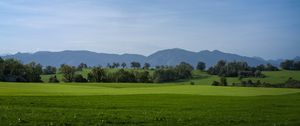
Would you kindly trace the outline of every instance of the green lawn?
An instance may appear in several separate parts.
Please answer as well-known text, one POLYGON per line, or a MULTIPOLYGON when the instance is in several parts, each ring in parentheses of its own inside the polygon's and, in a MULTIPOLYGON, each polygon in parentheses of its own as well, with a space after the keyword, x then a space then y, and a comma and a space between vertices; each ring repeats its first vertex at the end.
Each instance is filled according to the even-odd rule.
POLYGON ((214 125, 218 126, 223 125, 273 125, 300 125, 300 89, 261 88, 227 87, 219 87, 199 85, 161 84, 112 84, 108 83, 98 84, 63 84, 27 83, 0 83, 0 125, 26 125, 30 126, 35 125, 173 125, 214 125))
MULTIPOLYGON (((289 126, 293 125, 300 126, 300 89, 278 88, 231 87, 220 87, 210 86, 211 82, 215 80, 219 80, 219 77, 206 74, 205 72, 194 71, 194 76, 192 80, 183 80, 178 82, 157 84, 127 83, 60 83, 56 84, 42 83, 10 83, 0 82, 0 126, 15 125, 46 125, 44 126, 57 125, 61 126, 68 125, 169 125, 173 126, 178 125, 201 125, 224 126, 244 125, 249 126, 280 126, 284 125, 289 126), (191 81, 195 82, 195 85, 190 85, 191 81)), ((260 78, 261 82, 276 83, 280 83, 285 81, 290 77, 300 80, 300 71, 279 71, 277 72, 264 72, 267 78, 260 78)), ((238 82, 238 78, 228 78, 229 83, 238 82)), ((85 70, 81 73, 86 76, 89 70, 85 70)), ((42 77, 45 81, 49 75, 48 75, 42 77)), ((246 78, 254 80, 257 78, 246 78)), ((61 79, 61 74, 57 76, 61 79)))

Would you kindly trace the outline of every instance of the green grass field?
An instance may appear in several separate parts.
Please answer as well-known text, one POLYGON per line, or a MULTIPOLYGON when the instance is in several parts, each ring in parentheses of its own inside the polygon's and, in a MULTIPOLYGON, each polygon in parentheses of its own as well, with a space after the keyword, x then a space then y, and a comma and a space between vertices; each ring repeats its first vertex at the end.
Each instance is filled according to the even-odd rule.
MULTIPOLYGON (((6 126, 9 125, 43 125, 47 126, 54 125, 144 125, 201 125, 230 126, 234 125, 259 126, 279 126, 283 125, 290 126, 294 125, 296 126, 300 125, 300 89, 278 88, 231 87, 221 87, 209 86, 213 80, 219 80, 219 77, 206 74, 198 71, 194 71, 194 78, 190 80, 159 84, 125 83, 60 83, 56 84, 42 83, 10 83, 0 82, 0 125, 6 126), (190 85, 191 81, 195 82, 195 85, 190 85)), ((263 82, 280 83, 285 81, 290 77, 300 80, 300 71, 280 71, 278 72, 263 72, 268 77, 259 79, 263 82)), ((229 83, 238 82, 238 78, 228 78, 229 83)), ((84 70, 82 74, 86 75, 88 70, 84 70)), ((41 76, 44 80, 50 76, 41 76)), ((246 78, 254 80, 257 78, 246 78)), ((61 74, 56 76, 61 78, 61 74)))
POLYGON ((27 83, 0 83, 0 124, 3 125, 98 125, 273 125, 300 125, 300 89, 259 88, 229 87, 217 87, 200 85, 162 84, 97 84, 63 84, 27 83))

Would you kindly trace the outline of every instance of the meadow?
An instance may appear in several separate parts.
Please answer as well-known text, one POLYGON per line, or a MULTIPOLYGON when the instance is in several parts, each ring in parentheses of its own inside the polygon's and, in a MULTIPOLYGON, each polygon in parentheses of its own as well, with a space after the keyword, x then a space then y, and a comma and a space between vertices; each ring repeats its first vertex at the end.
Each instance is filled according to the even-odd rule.
MULTIPOLYGON (((142 83, 59 83, 55 84, 45 83, 12 83, 0 82, 0 125, 26 125, 30 126, 35 125, 121 125, 213 125, 217 126, 248 125, 263 126, 300 125, 300 89, 278 88, 233 87, 221 87, 211 86, 211 81, 220 79, 216 76, 209 75, 203 72, 194 71, 194 76, 192 80, 184 80, 176 82, 159 84, 151 83, 144 84, 142 83), (195 86, 190 84, 191 81, 195 82, 195 86)), ((267 82, 280 83, 285 81, 290 77, 299 80, 300 76, 299 71, 280 71, 278 72, 263 72, 268 76, 265 78, 260 78, 262 82, 267 82)), ((240 81, 236 78, 228 78, 229 83, 240 81)), ((48 76, 43 76, 44 80, 48 76)), ((256 79, 254 78, 245 78, 248 79, 256 79)))

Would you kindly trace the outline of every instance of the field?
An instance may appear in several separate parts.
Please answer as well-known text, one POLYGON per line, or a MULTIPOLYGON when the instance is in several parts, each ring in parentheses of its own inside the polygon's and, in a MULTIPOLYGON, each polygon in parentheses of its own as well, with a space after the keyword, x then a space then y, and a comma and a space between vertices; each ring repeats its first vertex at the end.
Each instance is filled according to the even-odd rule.
MULTIPOLYGON (((211 81, 220 79, 218 77, 195 71, 195 77, 191 80, 181 81, 172 83, 156 84, 126 83, 121 83, 117 84, 113 83, 61 83, 57 84, 39 83, 0 83, 0 125, 26 125, 30 126, 35 125, 172 125, 213 125, 218 126, 222 125, 226 126, 231 125, 279 126, 284 125, 300 125, 300 89, 233 87, 218 87, 210 86, 211 81), (190 85, 190 81, 195 82, 195 85, 190 85)), ((266 72, 267 77, 262 79, 261 82, 280 83, 285 81, 290 77, 299 80, 300 76, 299 72, 291 71, 281 71, 277 72, 266 72)), ((228 78, 230 83, 238 81, 238 78, 228 78)))

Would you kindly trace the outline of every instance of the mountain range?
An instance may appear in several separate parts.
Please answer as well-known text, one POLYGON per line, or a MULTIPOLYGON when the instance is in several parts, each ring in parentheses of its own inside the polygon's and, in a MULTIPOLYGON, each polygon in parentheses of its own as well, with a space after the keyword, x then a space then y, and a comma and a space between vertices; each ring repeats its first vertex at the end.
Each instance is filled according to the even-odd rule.
MULTIPOLYGON (((90 66, 96 66, 98 65, 105 66, 109 63, 118 62, 124 62, 128 64, 133 61, 139 62, 143 64, 147 62, 151 64, 151 66, 164 65, 171 65, 173 66, 178 64, 183 61, 191 64, 195 66, 198 61, 202 61, 206 63, 207 67, 209 67, 215 64, 220 60, 233 61, 246 61, 249 65, 253 66, 270 63, 276 66, 280 65, 280 62, 284 61, 283 59, 277 60, 266 60, 262 58, 258 57, 251 57, 236 55, 238 54, 225 53, 217 50, 211 51, 206 50, 198 52, 194 52, 177 48, 172 49, 168 49, 159 51, 154 53, 149 56, 145 56, 136 54, 124 54, 120 55, 116 54, 98 53, 89 51, 71 51, 69 50, 58 52, 41 51, 34 53, 18 53, 10 55, 2 56, 2 58, 13 58, 21 61, 24 63, 28 63, 34 61, 41 64, 45 66, 49 65, 54 66, 59 66, 62 64, 74 65, 75 66, 82 62, 87 64, 90 66)), ((296 57, 295 60, 300 60, 300 57, 296 57)))

